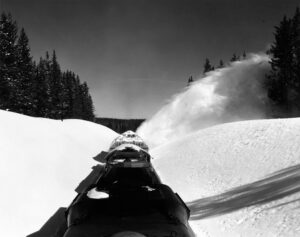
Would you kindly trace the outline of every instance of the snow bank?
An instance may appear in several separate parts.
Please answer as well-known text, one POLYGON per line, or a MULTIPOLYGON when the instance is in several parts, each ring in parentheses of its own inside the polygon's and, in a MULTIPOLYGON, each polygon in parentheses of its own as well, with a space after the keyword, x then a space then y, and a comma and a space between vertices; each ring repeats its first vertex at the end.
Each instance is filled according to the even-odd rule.
POLYGON ((90 122, 79 120, 65 120, 63 121, 29 117, 14 113, 0 110, 0 186, 2 191, 0 199, 0 210, 1 236, 14 237, 24 236, 38 230, 59 207, 69 205, 76 194, 74 190, 79 183, 90 173, 92 166, 96 163, 92 158, 101 151, 107 149, 110 143, 118 134, 103 126, 90 122))
POLYGON ((300 118, 281 120, 258 120, 230 123, 204 129, 178 140, 151 150, 151 154, 156 158, 153 162, 155 167, 163 181, 169 185, 182 196, 184 200, 188 202, 192 210, 192 225, 198 236, 300 236, 300 164, 300 118))

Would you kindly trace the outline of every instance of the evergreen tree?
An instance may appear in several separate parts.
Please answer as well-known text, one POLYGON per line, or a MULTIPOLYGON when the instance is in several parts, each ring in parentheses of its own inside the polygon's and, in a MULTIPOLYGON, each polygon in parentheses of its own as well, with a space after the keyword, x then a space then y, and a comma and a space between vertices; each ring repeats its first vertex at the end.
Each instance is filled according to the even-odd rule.
POLYGON ((244 51, 242 56, 244 60, 245 59, 247 58, 247 55, 245 51, 244 51))
POLYGON ((60 114, 61 119, 68 118, 69 106, 69 88, 68 79, 65 72, 62 72, 61 78, 60 93, 60 102, 59 106, 60 114))
POLYGON ((22 28, 17 44, 17 55, 18 77, 16 83, 17 92, 16 93, 17 98, 15 98, 16 102, 16 108, 15 108, 17 112, 29 115, 34 115, 35 110, 34 106, 33 97, 33 77, 34 67, 30 53, 30 49, 28 43, 28 38, 26 34, 24 29, 22 28))
POLYGON ((49 79, 49 66, 49 62, 45 59, 40 58, 40 60, 37 66, 36 67, 35 73, 33 81, 33 94, 35 109, 35 116, 42 117, 50 117, 50 105, 49 100, 50 102, 49 96, 50 98, 49 79))
POLYGON ((73 110, 72 112, 73 118, 78 118, 78 119, 82 118, 83 105, 82 101, 83 99, 82 91, 80 85, 80 80, 78 76, 77 75, 74 81, 74 97, 73 110))
POLYGON ((193 77, 191 75, 188 79, 188 80, 187 86, 191 86, 189 85, 194 82, 193 77))
POLYGON ((50 87, 50 103, 52 108, 50 110, 50 117, 56 119, 61 119, 63 118, 63 114, 62 109, 63 111, 62 100, 62 92, 63 94, 62 87, 62 75, 60 67, 57 61, 57 59, 55 51, 53 51, 52 57, 50 63, 50 79, 49 83, 50 87))
POLYGON ((204 64, 204 68, 203 72, 204 74, 210 71, 214 70, 214 68, 210 63, 209 59, 207 57, 204 64))
POLYGON ((240 61, 238 60, 240 60, 239 56, 238 56, 234 53, 231 59, 230 58, 230 62, 240 61))
POLYGON ((220 60, 218 68, 224 68, 224 64, 223 60, 220 60))
POLYGON ((93 121, 95 117, 94 114, 94 108, 93 104, 92 99, 88 91, 89 91, 88 87, 86 82, 85 82, 81 85, 80 86, 81 93, 82 111, 81 118, 85 120, 92 121, 93 121))
POLYGON ((278 116, 283 116, 290 113, 291 109, 290 105, 291 99, 291 89, 293 78, 293 42, 292 23, 290 19, 285 16, 280 23, 280 25, 275 27, 275 40, 270 49, 271 59, 270 63, 272 69, 267 81, 268 97, 273 101, 274 105, 282 110, 278 116))
POLYGON ((67 72, 64 72, 62 77, 63 81, 64 89, 64 99, 63 106, 64 108, 63 113, 63 117, 66 118, 73 118, 74 105, 75 101, 76 91, 76 77, 74 73, 70 71, 65 71, 67 72))
POLYGON ((72 111, 71 107, 73 102, 72 98, 73 96, 72 85, 70 72, 68 71, 62 73, 62 80, 64 96, 63 97, 63 118, 71 118, 72 116, 72 111))
MULTIPOLYGON (((293 64, 294 80, 293 82, 296 90, 299 95, 300 93, 300 11, 298 6, 292 20, 292 25, 293 51, 294 60, 293 64)), ((300 97, 296 100, 300 101, 300 97)))
POLYGON ((15 110, 16 98, 15 93, 16 95, 16 88, 18 72, 17 67, 16 42, 17 38, 17 31, 18 31, 16 23, 12 18, 10 14, 6 15, 5 13, 2 13, 0 21, 0 109, 4 109, 15 110))

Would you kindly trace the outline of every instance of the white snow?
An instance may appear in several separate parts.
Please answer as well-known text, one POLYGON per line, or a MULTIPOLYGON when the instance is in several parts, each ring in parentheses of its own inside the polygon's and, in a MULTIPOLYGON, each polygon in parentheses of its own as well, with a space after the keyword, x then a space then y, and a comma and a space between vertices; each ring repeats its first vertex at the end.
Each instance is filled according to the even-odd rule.
POLYGON ((91 171, 91 167, 97 163, 92 158, 103 150, 107 150, 111 142, 118 134, 107 128, 90 122, 79 120, 65 120, 63 121, 29 117, 14 113, 0 110, 0 185, 1 189, 0 204, 0 216, 1 236, 12 237, 25 236, 38 230, 56 211, 60 207, 69 205, 76 195, 74 190, 77 186, 91 171))
POLYGON ((259 120, 247 121, 224 124, 201 130, 175 141, 156 148, 150 151, 154 158, 153 163, 163 181, 169 185, 180 194, 184 201, 189 202, 196 200, 194 204, 199 208, 191 208, 194 215, 198 214, 197 220, 190 221, 195 232, 200 236, 300 236, 300 146, 300 118, 280 120, 259 120), (266 201, 259 205, 259 201, 266 201), (232 192, 224 193, 230 189, 232 192), (282 198, 276 200, 281 194, 282 198), (276 177, 274 172, 278 172, 276 177))
MULTIPOLYGON (((198 236, 300 236, 300 167, 300 118, 280 120, 256 120, 224 124, 197 131, 172 142, 158 147, 150 151, 154 158, 153 163, 163 182, 171 186, 192 207, 192 219, 191 224, 198 236)), ((87 176, 96 163, 92 158, 103 150, 107 150, 111 142, 118 134, 100 125, 80 120, 53 121, 49 119, 33 118, 0 110, 0 185, 2 192, 0 198, 0 216, 1 236, 15 237, 24 236, 38 230, 59 207, 68 205, 76 195, 74 190, 81 180, 87 176)))

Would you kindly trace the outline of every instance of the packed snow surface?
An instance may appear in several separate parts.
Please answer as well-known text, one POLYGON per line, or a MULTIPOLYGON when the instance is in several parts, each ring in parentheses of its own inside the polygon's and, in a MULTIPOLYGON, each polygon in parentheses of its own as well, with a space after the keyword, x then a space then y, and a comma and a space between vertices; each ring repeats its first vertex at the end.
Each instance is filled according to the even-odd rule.
POLYGON ((191 210, 191 224, 198 236, 300 236, 300 118, 280 120, 254 120, 224 124, 204 129, 172 142, 156 148, 150 151, 154 158, 153 163, 163 181, 172 187, 188 204, 191 210))
POLYGON ((76 195, 74 190, 81 181, 90 173, 91 167, 96 164, 92 158, 103 150, 107 150, 111 142, 118 134, 107 128, 90 122, 79 120, 66 120, 62 121, 30 117, 0 110, 0 186, 2 190, 0 200, 0 216, 1 236, 10 237, 16 237, 25 236, 38 230, 56 211, 60 207, 65 207, 69 205, 76 195))

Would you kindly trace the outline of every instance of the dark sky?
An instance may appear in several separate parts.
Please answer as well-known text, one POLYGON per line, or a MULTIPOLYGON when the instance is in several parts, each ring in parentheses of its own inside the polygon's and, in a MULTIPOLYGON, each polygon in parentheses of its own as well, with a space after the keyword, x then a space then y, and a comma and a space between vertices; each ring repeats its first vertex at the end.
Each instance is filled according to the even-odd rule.
POLYGON ((229 61, 233 53, 265 51, 266 47, 273 41, 274 26, 278 24, 284 14, 292 16, 296 7, 300 5, 299 0, 122 0, 0 0, 0 10, 10 11, 20 27, 24 27, 29 37, 32 54, 36 60, 46 52, 55 49, 60 63, 63 69, 70 69, 79 75, 82 80, 88 82, 96 109, 96 114, 101 117, 108 116, 123 118, 140 118, 149 117, 167 101, 175 93, 179 92, 186 84, 188 78, 191 74, 196 78, 201 75, 205 58, 210 58, 213 64, 218 64, 219 60, 229 61))

